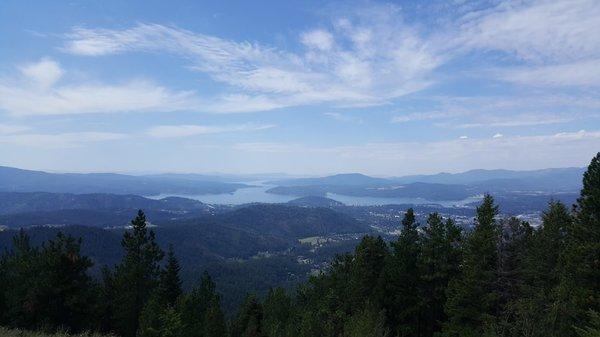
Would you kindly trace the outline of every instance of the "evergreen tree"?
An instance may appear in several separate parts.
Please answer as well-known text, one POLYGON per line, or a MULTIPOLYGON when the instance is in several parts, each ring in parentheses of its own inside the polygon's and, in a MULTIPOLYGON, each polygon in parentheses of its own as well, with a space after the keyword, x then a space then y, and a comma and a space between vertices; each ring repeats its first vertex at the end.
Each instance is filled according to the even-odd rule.
POLYGON ((296 322, 293 321, 293 306, 291 298, 288 296, 283 288, 279 287, 274 289, 270 289, 268 294, 263 303, 264 313, 264 318, 263 323, 265 335, 269 337, 295 337, 296 335, 292 329, 292 325, 296 322))
POLYGON ((259 301, 255 295, 248 295, 241 306, 237 315, 232 323, 231 332, 231 337, 261 337, 265 336, 263 329, 263 309, 259 301))
POLYGON ((551 201, 547 210, 542 214, 542 226, 534 232, 529 245, 526 249, 523 271, 524 281, 520 290, 520 298, 515 301, 514 305, 515 321, 510 324, 514 327, 514 335, 539 336, 553 336, 555 328, 551 313, 553 307, 554 295, 553 291, 557 287, 559 280, 559 257, 563 254, 567 233, 572 224, 572 217, 563 203, 551 201))
POLYGON ((172 245, 170 245, 167 256, 167 263, 164 269, 161 273, 158 287, 153 291, 145 305, 140 315, 139 336, 154 336, 160 329, 161 323, 166 314, 166 310, 174 307, 182 292, 181 285, 181 281, 179 276, 180 268, 178 261, 174 253, 172 245))
POLYGON ((515 217, 511 217, 506 221, 501 221, 501 227, 502 233, 500 241, 498 245, 498 261, 496 285, 494 291, 498 297, 498 310, 497 319, 494 325, 495 329, 500 335, 507 336, 512 336, 522 332, 518 324, 515 324, 519 315, 519 300, 524 299, 524 290, 527 279, 527 253, 528 249, 532 244, 532 237, 533 231, 527 222, 521 221, 515 217))
POLYGON ((189 294, 183 296, 177 307, 181 315, 183 326, 181 337, 188 337, 199 336, 208 337, 220 337, 225 335, 226 331, 224 316, 221 310, 220 303, 220 296, 216 293, 215 284, 208 273, 204 272, 200 282, 199 286, 194 288, 189 294))
POLYGON ((422 332, 421 292, 419 274, 419 261, 421 252, 420 237, 417 228, 416 218, 413 209, 409 208, 402 221, 403 228, 398 240, 392 243, 393 253, 386 264, 383 280, 382 291, 383 301, 389 324, 395 333, 401 336, 420 336, 422 332))
POLYGON ((160 268, 159 264, 164 254, 155 241, 155 235, 153 231, 147 229, 145 214, 140 210, 135 219, 131 222, 132 230, 124 233, 121 245, 126 251, 122 261, 116 268, 114 277, 115 297, 114 323, 117 332, 124 337, 132 337, 136 335, 139 325, 139 317, 147 301, 159 282, 160 268))
POLYGON ((378 292, 375 286, 381 283, 382 272, 389 254, 387 245, 381 237, 376 237, 365 235, 355 249, 354 258, 351 264, 350 287, 348 294, 353 310, 360 310, 366 301, 373 301, 378 292))
POLYGON ((49 240, 39 248, 31 248, 27 234, 22 231, 14 240, 14 250, 3 258, 3 264, 6 291, 1 297, 5 298, 7 309, 3 315, 3 324, 15 327, 53 331, 59 329, 74 331, 79 331, 93 327, 92 319, 95 288, 87 272, 92 265, 91 259, 80 254, 81 241, 65 235, 59 232, 54 240, 49 240))
POLYGON ((574 336, 573 326, 589 326, 590 317, 587 312, 591 311, 600 312, 600 152, 592 160, 583 178, 583 187, 575 209, 575 217, 567 237, 566 247, 560 259, 561 277, 560 283, 556 290, 556 298, 552 318, 556 331, 563 336, 574 336))
POLYGON ((362 310, 354 314, 348 321, 345 327, 343 337, 385 337, 389 336, 389 331, 385 324, 385 313, 377 311, 374 307, 369 305, 362 310))
POLYGON ((421 281, 423 285, 423 315, 424 319, 423 330, 423 336, 433 336, 434 333, 440 330, 442 322, 446 321, 446 316, 444 312, 444 305, 446 302, 446 292, 449 282, 459 274, 461 230, 455 224, 453 220, 449 218, 445 223, 438 213, 431 213, 428 218, 427 225, 424 229, 424 234, 422 238, 422 252, 420 261, 421 281))
POLYGON ((161 275, 160 282, 160 286, 159 290, 164 298, 165 305, 174 306, 177 300, 182 293, 182 288, 181 290, 182 283, 179 274, 181 269, 178 261, 175 255, 172 244, 169 248, 167 256, 167 263, 164 270, 161 275))
POLYGON ((477 212, 476 222, 473 230, 467 237, 464 246, 461 275, 457 278, 451 281, 448 290, 448 299, 445 306, 445 311, 448 316, 448 320, 444 327, 444 331, 447 336, 480 336, 491 326, 495 323, 495 319, 498 312, 499 297, 495 290, 497 276, 498 256, 498 245, 500 229, 494 217, 498 214, 498 207, 494 205, 493 198, 489 195, 485 195, 482 204, 477 207, 477 212))

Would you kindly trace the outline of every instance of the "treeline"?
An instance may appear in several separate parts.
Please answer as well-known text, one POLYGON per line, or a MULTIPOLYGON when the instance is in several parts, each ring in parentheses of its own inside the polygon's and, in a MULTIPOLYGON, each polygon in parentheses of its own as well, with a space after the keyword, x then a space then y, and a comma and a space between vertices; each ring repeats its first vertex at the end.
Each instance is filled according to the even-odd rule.
POLYGON ((600 152, 592 161, 583 179, 583 188, 575 206, 571 209, 559 202, 551 202, 543 217, 543 225, 536 229, 516 218, 498 219, 499 209, 488 194, 477 209, 472 231, 464 232, 450 219, 444 219, 437 213, 430 214, 426 224, 417 224, 413 210, 409 209, 402 220, 403 231, 395 241, 387 244, 381 237, 365 236, 353 252, 337 256, 327 271, 300 285, 293 296, 279 288, 271 290, 263 300, 249 294, 234 317, 227 319, 221 309, 220 297, 210 276, 205 273, 191 292, 184 293, 181 288, 180 267, 172 247, 165 253, 159 248, 142 212, 132 222, 132 229, 123 235, 124 257, 114 269, 104 268, 102 280, 95 281, 86 274, 93 263, 80 253, 80 241, 61 235, 39 247, 32 247, 24 231, 15 237, 13 250, 4 254, 0 261, 0 326, 50 331, 65 329, 75 332, 88 330, 114 333, 123 337, 170 336, 233 337, 358 336, 466 336, 600 336, 600 152))

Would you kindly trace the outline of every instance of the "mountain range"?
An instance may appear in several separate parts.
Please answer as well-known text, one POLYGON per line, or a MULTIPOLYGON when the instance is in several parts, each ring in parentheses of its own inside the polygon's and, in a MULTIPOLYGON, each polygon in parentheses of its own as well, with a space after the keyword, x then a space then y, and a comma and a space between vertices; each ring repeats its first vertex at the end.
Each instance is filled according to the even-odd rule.
POLYGON ((233 192, 239 188, 248 186, 244 184, 213 181, 208 181, 186 178, 186 176, 138 176, 110 173, 51 173, 40 171, 36 171, 0 166, 0 191, 21 192, 83 193, 106 193, 148 195, 171 194, 212 194, 233 192))

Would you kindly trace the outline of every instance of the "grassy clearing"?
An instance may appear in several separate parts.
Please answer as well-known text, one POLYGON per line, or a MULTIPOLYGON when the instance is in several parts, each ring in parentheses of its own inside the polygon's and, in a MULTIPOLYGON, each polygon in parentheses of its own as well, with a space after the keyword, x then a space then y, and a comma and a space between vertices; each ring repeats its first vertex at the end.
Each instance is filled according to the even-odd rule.
POLYGON ((40 332, 26 331, 18 329, 8 329, 0 327, 0 336, 5 337, 116 337, 111 335, 104 335, 96 333, 69 334, 60 332, 51 334, 40 332))

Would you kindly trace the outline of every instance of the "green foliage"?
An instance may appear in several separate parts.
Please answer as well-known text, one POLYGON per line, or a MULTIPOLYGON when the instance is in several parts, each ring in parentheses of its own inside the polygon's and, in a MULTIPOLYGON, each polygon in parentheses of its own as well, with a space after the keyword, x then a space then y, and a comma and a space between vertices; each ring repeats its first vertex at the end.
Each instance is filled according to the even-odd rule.
POLYGON ((354 314, 348 321, 345 327, 343 337, 385 337, 389 336, 389 331, 385 323, 385 315, 383 312, 379 312, 375 309, 371 307, 368 307, 354 314))
POLYGON ((263 324, 265 335, 271 337, 292 337, 296 335, 293 330, 294 320, 294 310, 292 300, 287 294, 283 288, 276 288, 270 290, 264 301, 263 306, 264 315, 263 324))
POLYGON ((600 337, 600 315, 597 311, 589 310, 588 313, 589 321, 589 325, 583 328, 575 328, 576 330, 577 336, 582 337, 600 337))
POLYGON ((158 291, 163 298, 165 304, 169 306, 173 307, 182 293, 182 282, 179 275, 181 269, 178 261, 175 255, 172 244, 169 248, 167 256, 167 263, 165 269, 161 272, 159 287, 158 291))
POLYGON ((498 257, 498 244, 500 236, 500 229, 495 219, 498 209, 490 195, 485 195, 483 202, 477 209, 477 216, 474 230, 467 236, 464 246, 461 273, 459 277, 451 281, 448 290, 448 298, 445 308, 448 319, 444 329, 446 334, 450 336, 474 336, 482 334, 486 326, 493 323, 498 313, 499 303, 499 297, 494 288, 497 277, 498 257))
POLYGON ((231 332, 231 337, 260 337, 265 336, 263 329, 263 309, 255 295, 248 295, 246 299, 242 305, 238 314, 232 323, 231 332))
POLYGON ((460 246, 462 238, 461 229, 457 227, 452 219, 445 221, 436 213, 431 213, 429 217, 422 238, 422 250, 420 262, 420 279, 423 290, 422 294, 423 316, 423 336, 431 336, 441 328, 441 323, 447 319, 444 310, 444 306, 446 302, 446 292, 450 281, 457 277, 459 273, 459 264, 461 260, 461 253, 460 246))
POLYGON ((138 331, 140 314, 159 281, 160 269, 159 263, 162 259, 164 254, 156 243, 153 231, 147 229, 145 214, 139 210, 137 217, 131 222, 132 232, 127 231, 123 236, 122 243, 125 253, 122 261, 116 268, 114 276, 114 306, 113 320, 115 330, 124 337, 134 337, 138 331))
POLYGON ((553 308, 553 323, 563 336, 574 336, 572 326, 585 326, 590 322, 589 310, 600 311, 600 152, 592 160, 583 178, 583 187, 575 209, 575 217, 567 236, 566 246, 560 258, 560 282, 556 289, 556 301, 553 308))
POLYGON ((392 243, 392 254, 388 259, 385 268, 381 295, 383 306, 387 315, 387 319, 394 332, 401 336, 413 336, 420 333, 422 321, 422 306, 419 267, 419 261, 421 257, 421 243, 414 212, 412 208, 407 210, 402 221, 403 230, 397 240, 392 243))
MULTIPOLYGON (((364 236, 353 252, 336 256, 324 272, 297 287, 294 297, 282 288, 271 289, 263 299, 255 295, 248 295, 228 327, 221 306, 221 298, 211 277, 205 271, 196 287, 186 294, 181 290, 180 265, 171 246, 162 269, 163 253, 156 243, 154 233, 146 228, 146 219, 141 210, 132 223, 132 230, 123 235, 122 246, 126 254, 115 269, 103 268, 101 285, 94 283, 87 273, 92 264, 90 259, 80 254, 80 241, 61 234, 39 247, 33 247, 24 231, 14 238, 13 249, 0 257, 0 324, 11 327, 53 331, 114 331, 123 337, 314 337, 411 336, 422 337, 445 336, 529 337, 600 336, 599 300, 600 286, 600 153, 592 161, 584 177, 583 191, 572 213, 560 202, 551 202, 543 217, 542 227, 535 229, 516 218, 498 219, 499 210, 491 196, 487 194, 478 208, 473 229, 463 234, 452 219, 444 219, 437 213, 429 214, 426 226, 420 228, 413 210, 409 208, 402 221, 402 233, 389 244, 382 237, 364 236)), ((24 332, 0 330, 0 336, 27 336, 24 332)), ((223 268, 222 273, 236 270, 223 268)), ((262 221, 257 215, 253 221, 262 221)))
POLYGON ((53 331, 60 328, 77 332, 85 329, 95 327, 89 319, 92 315, 96 287, 86 272, 93 265, 89 258, 80 255, 80 242, 72 237, 59 233, 54 240, 50 240, 38 248, 31 247, 27 235, 22 231, 14 240, 14 250, 2 257, 0 264, 0 273, 2 277, 2 292, 3 306, 7 308, 0 313, 0 323, 14 327, 41 329, 47 331, 53 331))
POLYGON ((177 310, 181 315, 183 325, 181 333, 182 337, 191 336, 214 337, 225 336, 226 330, 224 315, 221 310, 220 297, 215 290, 215 285, 208 273, 205 272, 202 277, 199 286, 195 287, 190 293, 183 296, 177 305, 177 310))

